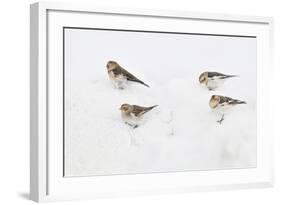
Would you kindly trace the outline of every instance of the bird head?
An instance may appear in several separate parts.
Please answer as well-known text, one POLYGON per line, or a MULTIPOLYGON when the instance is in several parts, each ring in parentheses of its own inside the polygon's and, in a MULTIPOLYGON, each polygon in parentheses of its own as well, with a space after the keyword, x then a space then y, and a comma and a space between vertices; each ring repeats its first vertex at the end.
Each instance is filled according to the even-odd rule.
POLYGON ((218 105, 220 101, 220 96, 216 95, 212 95, 209 102, 209 106, 212 108, 216 108, 218 105))
POLYGON ((108 61, 106 66, 108 71, 110 71, 114 69, 118 66, 118 63, 114 61, 108 61))
POLYGON ((127 113, 130 113, 132 110, 132 106, 128 104, 122 104, 120 108, 121 112, 129 114, 127 113))
POLYGON ((202 84, 207 84, 208 80, 208 74, 209 73, 206 72, 202 73, 199 77, 199 83, 202 84))

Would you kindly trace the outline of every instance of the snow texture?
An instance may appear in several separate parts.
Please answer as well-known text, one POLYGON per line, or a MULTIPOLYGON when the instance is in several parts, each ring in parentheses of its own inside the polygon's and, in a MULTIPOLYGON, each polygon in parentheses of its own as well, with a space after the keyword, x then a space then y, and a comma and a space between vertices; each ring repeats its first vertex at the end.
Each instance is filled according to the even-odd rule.
POLYGON ((221 169, 248 168, 256 166, 256 136, 257 132, 256 115, 256 38, 169 34, 133 32, 66 29, 65 38, 65 176, 78 176, 124 174, 221 169), (105 66, 108 60, 115 60, 123 67, 148 84, 151 88, 135 83, 128 83, 124 90, 116 89, 109 80, 105 66), (160 105, 146 114, 142 124, 134 130, 122 121, 119 106, 124 103, 135 104, 145 106, 160 105), (210 91, 198 83, 199 74, 208 70, 241 76, 227 80, 222 87, 214 91, 210 91), (211 110, 208 104, 212 94, 219 94, 247 101, 247 105, 239 105, 223 112, 218 112, 211 110), (225 118, 221 124, 217 123, 223 113, 225 118))

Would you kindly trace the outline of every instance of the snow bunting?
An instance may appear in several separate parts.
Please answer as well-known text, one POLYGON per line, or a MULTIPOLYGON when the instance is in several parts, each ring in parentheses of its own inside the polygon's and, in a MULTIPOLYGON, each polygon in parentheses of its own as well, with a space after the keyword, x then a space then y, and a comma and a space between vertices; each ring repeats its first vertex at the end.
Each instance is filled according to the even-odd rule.
POLYGON ((120 108, 121 112, 122 119, 123 119, 125 123, 133 127, 133 128, 137 128, 140 123, 141 120, 143 115, 154 108, 158 106, 159 105, 156 105, 148 107, 144 107, 136 105, 124 104, 122 104, 120 108))
POLYGON ((209 102, 209 106, 213 109, 223 107, 228 107, 240 104, 246 104, 246 102, 244 101, 242 101, 228 97, 224 96, 216 95, 212 95, 209 102))
POLYGON ((147 87, 150 87, 142 81, 140 80, 132 74, 130 73, 119 65, 117 62, 113 61, 108 61, 107 65, 106 65, 108 73, 110 78, 113 82, 116 87, 120 89, 124 89, 124 87, 127 81, 130 81, 139 83, 147 87))
MULTIPOLYGON (((246 104, 246 102, 235 99, 229 97, 217 95, 212 95, 209 102, 209 106, 213 109, 219 110, 222 111, 229 108, 230 107, 240 104, 246 104)), ((220 125, 222 122, 225 118, 225 114, 223 112, 221 119, 217 121, 220 125)))
POLYGON ((233 77, 239 77, 236 75, 228 75, 216 72, 204 72, 199 76, 199 80, 200 84, 202 84, 206 86, 209 90, 213 90, 220 86, 226 79, 233 77))

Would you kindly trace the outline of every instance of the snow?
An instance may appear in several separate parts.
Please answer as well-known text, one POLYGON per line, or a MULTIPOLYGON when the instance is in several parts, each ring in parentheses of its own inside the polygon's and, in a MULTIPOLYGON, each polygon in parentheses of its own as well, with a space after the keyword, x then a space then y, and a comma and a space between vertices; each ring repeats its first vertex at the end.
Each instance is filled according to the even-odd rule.
POLYGON ((256 46, 256 40, 252 38, 176 35, 124 32, 78 30, 68 29, 66 33, 65 112, 65 176, 79 176, 183 171, 221 169, 247 168, 256 166, 256 46), (128 83, 125 89, 121 90, 115 88, 109 80, 105 66, 108 60, 115 60, 150 86, 151 88, 135 83, 128 83), (135 104, 143 106, 160 105, 146 114, 142 124, 134 130, 122 121, 119 106, 124 103, 135 104), (221 118, 221 113, 211 110, 209 106, 209 100, 212 94, 219 94, 247 101, 247 105, 239 105, 225 112, 225 120, 220 124, 215 122, 221 118), (230 79, 221 87, 213 92, 199 84, 198 79, 200 73, 207 70, 239 75, 240 77, 230 79))

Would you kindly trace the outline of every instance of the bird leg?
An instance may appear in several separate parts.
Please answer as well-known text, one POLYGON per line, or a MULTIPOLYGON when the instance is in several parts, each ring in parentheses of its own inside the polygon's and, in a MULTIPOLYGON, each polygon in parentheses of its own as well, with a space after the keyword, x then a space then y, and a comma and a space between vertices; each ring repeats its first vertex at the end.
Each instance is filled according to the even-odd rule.
POLYGON ((138 127, 138 125, 131 124, 127 122, 124 123, 126 124, 133 128, 134 129, 138 127))
POLYGON ((224 114, 223 114, 220 120, 216 121, 217 123, 222 124, 222 123, 224 120, 224 114))

